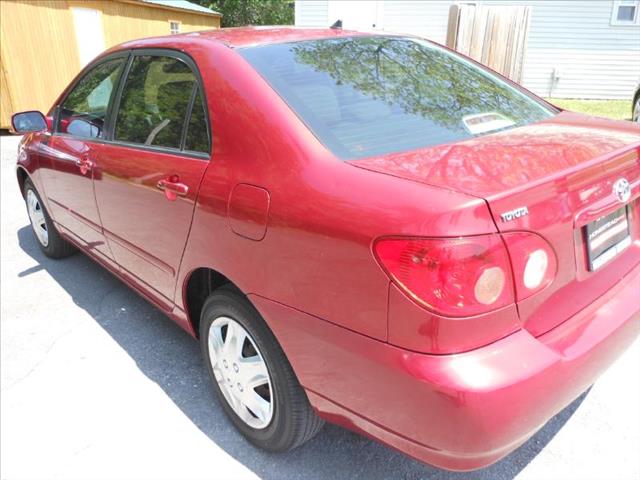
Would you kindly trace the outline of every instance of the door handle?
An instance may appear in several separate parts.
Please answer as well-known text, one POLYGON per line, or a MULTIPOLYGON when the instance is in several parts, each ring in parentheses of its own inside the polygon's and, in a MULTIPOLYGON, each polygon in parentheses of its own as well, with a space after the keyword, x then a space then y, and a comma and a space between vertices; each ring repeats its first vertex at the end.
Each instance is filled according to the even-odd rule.
POLYGON ((177 196, 186 196, 188 193, 189 187, 185 184, 179 182, 179 178, 176 176, 171 176, 164 179, 159 180, 157 184, 157 188, 165 192, 165 197, 170 201, 175 201, 177 198, 177 196))
POLYGON ((89 171, 91 171, 94 165, 93 163, 90 159, 86 157, 78 158, 75 162, 76 164, 79 168, 82 175, 86 175, 89 171))

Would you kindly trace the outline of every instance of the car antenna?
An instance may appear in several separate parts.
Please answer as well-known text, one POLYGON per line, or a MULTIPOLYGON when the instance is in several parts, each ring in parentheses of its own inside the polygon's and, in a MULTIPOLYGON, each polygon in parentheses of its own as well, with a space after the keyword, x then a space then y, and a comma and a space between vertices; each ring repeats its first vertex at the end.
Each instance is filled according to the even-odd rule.
POLYGON ((343 20, 339 19, 333 24, 332 24, 330 28, 333 29, 342 29, 342 21, 343 20))

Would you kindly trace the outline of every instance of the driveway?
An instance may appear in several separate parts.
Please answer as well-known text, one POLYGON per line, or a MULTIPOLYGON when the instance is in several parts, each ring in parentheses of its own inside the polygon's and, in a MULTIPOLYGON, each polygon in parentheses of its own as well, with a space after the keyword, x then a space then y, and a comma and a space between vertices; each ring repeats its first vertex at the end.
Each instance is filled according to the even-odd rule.
POLYGON ((591 389, 566 408, 517 451, 490 468, 467 474, 457 474, 431 468, 354 433, 328 424, 314 440, 291 453, 276 455, 256 450, 235 431, 217 404, 200 359, 198 344, 157 310, 81 253, 59 262, 45 258, 37 248, 15 180, 14 167, 17 138, 1 136, 1 365, 0 478, 5 479, 121 479, 260 478, 272 480, 315 479, 560 479, 640 479, 640 344, 638 340, 591 389))

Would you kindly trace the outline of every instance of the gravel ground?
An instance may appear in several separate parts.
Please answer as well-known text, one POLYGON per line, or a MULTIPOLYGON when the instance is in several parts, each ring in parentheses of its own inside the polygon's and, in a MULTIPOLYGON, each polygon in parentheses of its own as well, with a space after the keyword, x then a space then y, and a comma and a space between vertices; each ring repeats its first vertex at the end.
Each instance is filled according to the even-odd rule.
POLYGON ((17 138, 1 136, 1 370, 0 475, 1 479, 123 479, 258 478, 278 480, 307 479, 562 479, 640 479, 640 344, 638 340, 593 387, 552 420, 522 447, 492 467, 468 474, 457 474, 431 468, 351 432, 328 424, 313 441, 290 453, 278 455, 264 453, 251 446, 232 427, 217 404, 201 363, 198 344, 143 299, 81 253, 63 261, 53 261, 42 256, 32 235, 15 179, 14 168, 17 138))

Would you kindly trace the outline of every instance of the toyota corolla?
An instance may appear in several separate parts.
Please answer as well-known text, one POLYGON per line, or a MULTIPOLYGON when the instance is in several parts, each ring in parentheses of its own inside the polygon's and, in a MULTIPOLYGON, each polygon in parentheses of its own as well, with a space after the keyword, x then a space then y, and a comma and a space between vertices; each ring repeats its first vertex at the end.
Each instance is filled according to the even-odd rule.
POLYGON ((48 257, 61 258, 80 250, 110 270, 200 341, 204 360, 219 400, 234 425, 255 445, 273 451, 292 450, 316 434, 325 420, 358 431, 425 462, 456 471, 488 466, 517 447, 595 381, 640 332, 640 124, 585 116, 561 110, 475 62, 428 41, 412 37, 357 33, 338 29, 244 28, 132 41, 108 50, 85 68, 55 102, 49 113, 25 112, 13 116, 14 131, 22 134, 16 173, 37 243, 48 257))

